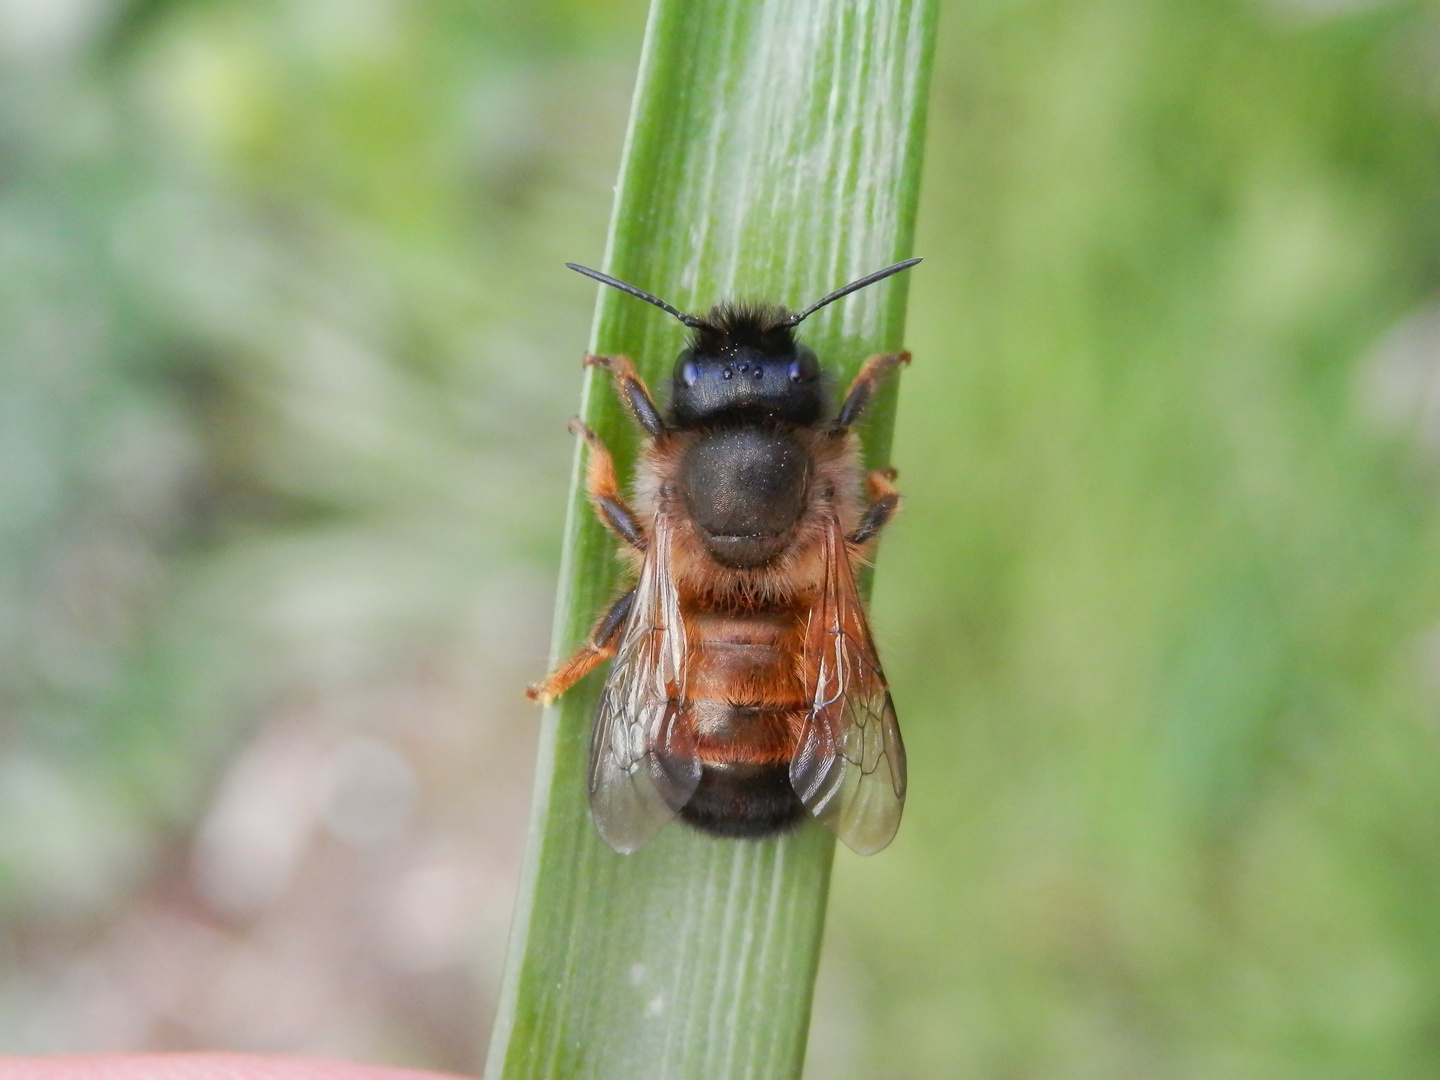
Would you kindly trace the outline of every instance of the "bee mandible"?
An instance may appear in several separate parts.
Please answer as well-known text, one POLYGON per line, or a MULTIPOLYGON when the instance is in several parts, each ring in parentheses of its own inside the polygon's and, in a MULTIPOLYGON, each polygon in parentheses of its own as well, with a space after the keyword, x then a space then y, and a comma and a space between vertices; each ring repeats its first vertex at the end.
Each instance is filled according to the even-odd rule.
POLYGON ((583 363, 609 372, 622 402, 646 436, 628 501, 606 445, 577 418, 570 426, 588 445, 586 490, 601 522, 619 538, 634 579, 596 623, 586 644, 527 694, 547 704, 607 659, 614 658, 593 722, 587 779, 592 815, 601 837, 619 853, 633 852, 674 816, 713 836, 756 838, 787 830, 812 815, 860 855, 882 850, 898 829, 906 791, 906 760, 896 716, 856 585, 856 571, 899 506, 893 470, 862 471, 855 427, 885 375, 910 361, 908 352, 882 353, 865 361, 837 409, 831 409, 821 362, 796 336, 794 328, 825 305, 919 263, 911 258, 853 281, 794 315, 776 305, 720 304, 703 316, 687 314, 633 285, 574 263, 567 267, 662 309, 690 328, 690 340, 676 360, 667 410, 661 413, 629 358, 588 355, 583 363))

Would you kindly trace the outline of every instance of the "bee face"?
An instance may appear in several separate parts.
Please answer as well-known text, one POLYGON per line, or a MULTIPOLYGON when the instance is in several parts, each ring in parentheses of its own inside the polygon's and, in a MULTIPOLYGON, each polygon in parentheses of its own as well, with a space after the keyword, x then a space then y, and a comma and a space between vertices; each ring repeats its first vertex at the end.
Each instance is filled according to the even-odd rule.
POLYGON ((681 352, 675 364, 670 406, 672 417, 677 426, 688 427, 735 418, 763 418, 806 426, 816 423, 824 413, 825 399, 819 361, 814 352, 796 341, 789 328, 778 324, 780 312, 718 310, 697 329, 691 346, 681 352))

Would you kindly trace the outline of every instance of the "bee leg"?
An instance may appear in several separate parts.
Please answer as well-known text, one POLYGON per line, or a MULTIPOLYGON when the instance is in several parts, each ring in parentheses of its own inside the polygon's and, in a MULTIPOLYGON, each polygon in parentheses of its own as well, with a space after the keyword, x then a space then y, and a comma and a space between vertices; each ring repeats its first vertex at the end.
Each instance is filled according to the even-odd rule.
POLYGON ((644 382, 637 373, 632 362, 625 355, 603 356, 588 354, 584 357, 583 366, 600 368, 610 373, 614 380, 617 392, 638 424, 653 438, 660 436, 667 429, 644 382))
POLYGON ((868 406, 880 382, 893 368, 910 363, 911 356, 907 351, 874 355, 865 361, 850 387, 833 426, 835 430, 844 430, 856 423, 868 406))
POLYGON ((892 468, 873 470, 866 475, 871 502, 862 517, 858 528, 846 538, 851 544, 862 545, 872 541, 892 518, 900 503, 900 496, 891 483, 898 473, 892 468))
POLYGON ((528 687, 525 696, 544 705, 548 705, 601 663, 613 656, 617 648, 616 639, 630 612, 636 594, 633 587, 619 597, 595 625, 587 642, 542 682, 528 687))
POLYGON ((593 430, 577 418, 570 421, 569 430, 585 439, 589 452, 586 483, 587 492, 603 525, 609 528, 627 543, 639 550, 645 550, 646 543, 643 531, 621 493, 612 457, 603 442, 593 430))

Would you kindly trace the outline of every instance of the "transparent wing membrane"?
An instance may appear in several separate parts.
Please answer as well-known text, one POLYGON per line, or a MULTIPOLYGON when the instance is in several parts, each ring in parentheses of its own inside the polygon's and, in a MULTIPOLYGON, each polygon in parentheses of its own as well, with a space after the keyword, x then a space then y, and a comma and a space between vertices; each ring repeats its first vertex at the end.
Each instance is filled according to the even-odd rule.
POLYGON ((871 854, 887 846, 898 828, 906 790, 906 761, 895 712, 858 593, 839 521, 833 518, 824 539, 825 583, 821 599, 812 611, 806 637, 806 671, 814 683, 810 710, 802 729, 790 770, 791 784, 808 810, 858 854, 871 854))
POLYGON ((615 850, 624 854, 637 850, 690 799, 701 774, 691 730, 678 722, 683 690, 685 634, 670 568, 671 525, 664 516, 657 514, 636 589, 635 600, 602 694, 592 729, 588 783, 592 812, 600 836, 615 850))

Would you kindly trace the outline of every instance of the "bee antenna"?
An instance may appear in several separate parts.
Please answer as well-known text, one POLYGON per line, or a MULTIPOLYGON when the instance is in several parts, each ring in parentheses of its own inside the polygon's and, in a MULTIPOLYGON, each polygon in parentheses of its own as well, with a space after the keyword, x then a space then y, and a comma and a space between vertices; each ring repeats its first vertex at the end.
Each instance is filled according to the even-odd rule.
POLYGON ((820 309, 843 297, 911 267, 923 260, 917 257, 900 262, 860 278, 831 293, 799 313, 786 318, 781 325, 793 327, 820 309))
POLYGON ((578 264, 566 263, 566 267, 611 287, 654 305, 676 318, 687 327, 696 328, 708 325, 701 318, 683 313, 668 303, 653 295, 625 282, 606 274, 578 264))

